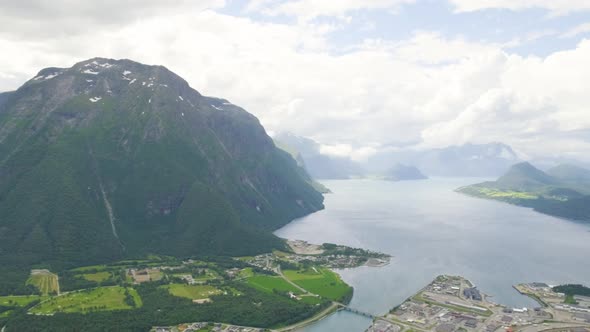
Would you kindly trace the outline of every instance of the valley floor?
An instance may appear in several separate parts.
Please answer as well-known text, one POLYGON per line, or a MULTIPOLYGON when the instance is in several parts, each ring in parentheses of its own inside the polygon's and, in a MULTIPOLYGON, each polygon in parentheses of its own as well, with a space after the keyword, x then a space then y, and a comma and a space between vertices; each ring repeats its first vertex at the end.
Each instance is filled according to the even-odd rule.
POLYGON ((109 264, 81 267, 56 274, 46 271, 33 270, 28 282, 37 286, 42 295, 0 297, 0 325, 6 325, 6 331, 37 330, 57 331, 70 328, 83 330, 90 327, 105 330, 136 331, 213 331, 256 331, 270 328, 285 331, 308 324, 323 317, 340 308, 350 301, 353 291, 331 268, 342 267, 354 267, 362 265, 379 266, 389 263, 389 257, 383 254, 331 244, 317 246, 301 241, 288 241, 290 246, 306 253, 297 255, 296 250, 274 252, 251 257, 212 257, 181 260, 169 257, 151 257, 140 260, 130 260, 109 264), (190 324, 196 317, 200 322, 190 324), (32 279, 44 281, 32 283, 32 279))

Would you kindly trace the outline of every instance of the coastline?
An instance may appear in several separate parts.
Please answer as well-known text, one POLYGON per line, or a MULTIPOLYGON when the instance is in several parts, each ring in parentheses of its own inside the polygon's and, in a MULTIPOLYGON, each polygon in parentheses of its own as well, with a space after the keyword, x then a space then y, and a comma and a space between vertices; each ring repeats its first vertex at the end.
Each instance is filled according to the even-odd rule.
POLYGON ((292 331, 308 326, 325 318, 338 311, 341 304, 332 303, 330 307, 312 317, 297 323, 293 324, 289 326, 277 329, 273 329, 270 331, 279 332, 283 332, 292 331))
POLYGON ((531 293, 526 291, 519 285, 513 285, 512 287, 521 294, 521 295, 526 296, 532 299, 540 305, 545 308, 549 307, 547 303, 545 303, 542 299, 535 295, 531 293))

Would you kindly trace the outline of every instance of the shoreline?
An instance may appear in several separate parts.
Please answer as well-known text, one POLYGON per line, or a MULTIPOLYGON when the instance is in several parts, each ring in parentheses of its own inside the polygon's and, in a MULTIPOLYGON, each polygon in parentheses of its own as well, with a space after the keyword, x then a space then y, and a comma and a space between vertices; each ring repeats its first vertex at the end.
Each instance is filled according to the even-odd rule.
POLYGON ((410 329, 422 331, 451 331, 478 332, 485 328, 486 331, 497 331, 500 326, 508 326, 519 332, 553 332, 557 331, 574 332, 576 328, 581 328, 581 332, 590 332, 590 321, 580 321, 576 314, 585 311, 563 305, 563 299, 545 284, 540 283, 520 284, 511 286, 522 295, 530 297, 543 307, 532 307, 514 308, 492 302, 487 299, 489 295, 478 290, 476 285, 463 276, 440 275, 425 287, 387 313, 378 317, 367 331, 372 332, 385 331, 394 331, 397 324, 397 331, 410 329), (424 308, 424 302, 429 306, 424 308))
MULTIPOLYGON (((345 308, 354 296, 354 292, 348 303, 341 303, 333 301, 331 305, 326 309, 312 317, 284 328, 276 329, 271 329, 271 331, 280 332, 293 331, 314 324, 331 315, 345 308)), ((355 266, 345 267, 347 269, 355 269, 363 267, 378 268, 384 267, 390 264, 393 256, 388 254, 376 252, 367 249, 357 248, 353 248, 362 250, 372 254, 379 254, 379 257, 369 257, 364 263, 355 266)), ((297 244, 300 246, 307 246, 316 249, 322 247, 322 245, 311 244, 306 241, 294 239, 283 238, 283 239, 293 252, 299 255, 308 256, 322 256, 326 252, 316 252, 312 254, 305 250, 305 248, 299 247, 298 250, 294 250, 293 244, 297 244), (295 251, 301 251, 298 253, 295 251)), ((339 278, 343 278, 338 271, 343 268, 326 266, 324 267, 337 274, 339 278)), ((351 247, 337 245, 337 246, 350 248, 351 247)))
POLYGON ((532 294, 521 289, 520 285, 513 285, 512 287, 520 294, 527 297, 532 299, 536 302, 541 306, 545 308, 549 307, 550 306, 541 299, 533 294, 532 294))
POLYGON ((276 332, 282 332, 293 331, 296 329, 302 328, 308 326, 325 318, 339 311, 340 304, 335 303, 333 302, 330 306, 321 312, 307 319, 289 326, 277 329, 271 329, 271 331, 276 332))

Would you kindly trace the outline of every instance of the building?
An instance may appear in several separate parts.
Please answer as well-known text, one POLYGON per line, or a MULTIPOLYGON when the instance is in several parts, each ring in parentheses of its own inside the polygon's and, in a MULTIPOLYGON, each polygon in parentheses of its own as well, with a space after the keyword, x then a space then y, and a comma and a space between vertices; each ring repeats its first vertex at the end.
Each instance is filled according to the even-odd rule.
POLYGON ((590 314, 586 313, 574 313, 574 319, 577 320, 583 321, 589 323, 590 323, 590 314))
POLYGON ((371 332, 398 332, 400 331, 400 327, 396 325, 394 325, 388 322, 380 320, 376 320, 371 327, 370 327, 368 331, 371 332))
POLYGON ((435 328, 436 332, 453 332, 455 329, 455 325, 451 324, 440 324, 435 328))
POLYGON ((477 327, 477 320, 475 319, 467 319, 464 324, 466 327, 475 328, 477 327))
POLYGON ((545 283, 538 282, 534 282, 530 284, 531 287, 536 288, 550 288, 548 287, 550 286, 545 283))
POLYGON ((482 297, 479 291, 476 287, 471 287, 473 288, 468 288, 464 289, 463 293, 466 298, 469 299, 480 301, 482 300, 482 297))
POLYGON ((582 327, 575 327, 571 329, 570 332, 590 332, 590 330, 586 328, 582 327))
POLYGON ((485 328, 485 332, 493 332, 497 330, 500 326, 500 325, 491 324, 491 325, 486 326, 485 328))

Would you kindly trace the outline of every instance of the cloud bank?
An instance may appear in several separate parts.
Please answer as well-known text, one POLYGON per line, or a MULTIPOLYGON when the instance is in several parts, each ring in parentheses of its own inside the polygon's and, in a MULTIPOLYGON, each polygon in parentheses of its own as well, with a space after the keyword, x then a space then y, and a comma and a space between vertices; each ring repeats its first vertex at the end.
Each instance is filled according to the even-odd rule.
MULTIPOLYGON (((416 30, 409 37, 395 40, 371 37, 345 47, 334 45, 330 38, 341 28, 316 20, 321 16, 343 17, 364 10, 387 10, 395 17, 397 8, 415 1, 392 0, 325 2, 302 0, 289 2, 253 1, 243 8, 240 15, 223 13, 224 1, 177 1, 173 4, 156 1, 103 2, 93 5, 64 0, 50 2, 39 0, 3 3, 0 18, 0 91, 15 89, 42 68, 50 66, 68 67, 77 61, 96 56, 133 59, 144 63, 164 65, 188 80, 191 85, 202 93, 226 98, 255 114, 270 132, 288 131, 317 139, 327 154, 346 155, 361 160, 384 148, 408 147, 417 149, 467 143, 504 142, 531 156, 566 156, 589 160, 590 124, 588 84, 590 77, 590 40, 580 38, 577 46, 542 56, 512 54, 506 45, 446 35, 438 31, 416 30), (256 20, 251 13, 267 16, 291 16, 297 20, 256 20)), ((542 7, 558 12, 587 9, 585 1, 518 1, 474 1, 450 0, 458 11, 483 10, 490 7, 517 10, 527 7, 542 7)))

